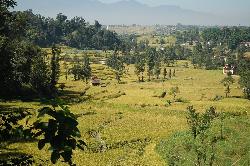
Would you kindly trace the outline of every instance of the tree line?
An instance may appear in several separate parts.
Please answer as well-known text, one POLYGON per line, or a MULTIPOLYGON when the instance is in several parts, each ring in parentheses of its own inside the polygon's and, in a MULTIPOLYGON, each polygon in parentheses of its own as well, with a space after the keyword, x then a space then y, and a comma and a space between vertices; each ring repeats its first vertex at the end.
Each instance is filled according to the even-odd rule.
POLYGON ((70 19, 65 15, 61 13, 58 14, 55 19, 43 16, 39 14, 35 15, 32 10, 23 11, 13 12, 14 17, 21 18, 26 26, 26 31, 24 32, 28 39, 33 43, 41 47, 49 47, 53 44, 63 44, 72 47, 80 49, 88 49, 107 50, 111 50, 117 48, 122 44, 118 36, 115 32, 112 32, 102 28, 102 25, 97 21, 92 25, 87 22, 81 17, 75 17, 70 19))

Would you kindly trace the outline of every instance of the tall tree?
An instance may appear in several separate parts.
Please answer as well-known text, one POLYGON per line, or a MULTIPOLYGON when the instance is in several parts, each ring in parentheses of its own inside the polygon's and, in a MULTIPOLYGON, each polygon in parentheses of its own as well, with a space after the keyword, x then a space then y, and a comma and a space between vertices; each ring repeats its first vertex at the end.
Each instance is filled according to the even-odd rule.
POLYGON ((231 92, 230 87, 234 82, 234 80, 232 76, 230 75, 228 75, 228 76, 224 78, 221 82, 223 84, 225 88, 225 94, 227 98, 230 93, 231 92))
POLYGON ((154 75, 155 75, 157 79, 159 79, 161 72, 161 62, 158 60, 156 60, 154 68, 154 75))
MULTIPOLYGON (((42 67, 38 69, 36 65, 42 63, 43 59, 43 55, 41 49, 28 41, 25 35, 27 28, 27 15, 21 15, 20 13, 10 12, 10 8, 15 6, 16 2, 12 0, 1 0, 0 3, 0 59, 1 63, 0 68, 0 97, 7 97, 26 96, 27 87, 30 90, 34 89, 39 92, 39 88, 34 84, 34 80, 31 76, 33 68, 37 68, 36 74, 40 71, 46 73, 46 67, 42 67)), ((46 84, 47 79, 43 79, 41 84, 46 84)))
POLYGON ((147 66, 148 80, 151 81, 151 76, 153 75, 153 71, 155 64, 155 59, 157 55, 156 49, 154 48, 149 47, 146 51, 147 62, 147 66))
POLYGON ((90 65, 90 60, 88 56, 87 55, 84 57, 82 71, 82 76, 84 80, 85 78, 85 82, 87 83, 91 76, 92 72, 90 65))
POLYGON ((138 53, 137 51, 134 56, 135 56, 136 60, 135 61, 135 73, 138 77, 138 81, 141 82, 143 82, 144 81, 143 74, 145 71, 145 62, 144 57, 143 55, 138 53))
POLYGON ((239 64, 239 69, 240 81, 239 81, 241 85, 242 86, 244 91, 243 91, 246 98, 250 99, 250 60, 248 59, 242 59, 239 64))
POLYGON ((117 83, 120 83, 122 74, 124 73, 124 69, 125 69, 124 63, 121 57, 118 56, 116 51, 115 50, 114 54, 107 59, 107 65, 112 68, 115 72, 115 76, 117 81, 119 82, 117 83))
POLYGON ((52 51, 51 66, 51 81, 50 85, 52 96, 56 95, 57 91, 56 85, 58 82, 60 75, 60 71, 59 56, 61 52, 61 49, 57 47, 55 45, 52 47, 52 51))

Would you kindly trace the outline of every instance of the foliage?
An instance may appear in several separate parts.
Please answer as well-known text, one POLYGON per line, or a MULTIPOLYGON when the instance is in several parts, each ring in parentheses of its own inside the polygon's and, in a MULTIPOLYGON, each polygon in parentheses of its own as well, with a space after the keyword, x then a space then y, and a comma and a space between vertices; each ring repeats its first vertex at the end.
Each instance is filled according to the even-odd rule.
POLYGON ((92 73, 91 72, 90 61, 88 56, 85 56, 83 61, 82 74, 81 75, 84 80, 85 78, 86 84, 89 78, 90 79, 92 73))
POLYGON ((227 98, 230 93, 231 92, 230 89, 231 83, 232 85, 235 81, 231 75, 229 75, 222 80, 221 81, 221 82, 224 86, 225 88, 225 92, 227 98))
POLYGON ((41 49, 30 42, 26 40, 25 32, 27 27, 27 23, 25 18, 20 15, 9 11, 9 7, 15 7, 15 1, 10 1, 0 1, 1 8, 0 13, 1 20, 0 31, 0 60, 2 64, 0 67, 0 90, 0 96, 4 98, 8 98, 28 96, 33 94, 24 94, 28 91, 33 93, 35 91, 39 94, 46 92, 48 88, 48 81, 46 73, 48 73, 48 68, 44 61, 44 54, 41 49), (37 80, 34 79, 38 77, 42 77, 37 80))
POLYGON ((246 98, 250 99, 250 61, 246 59, 244 59, 240 61, 239 65, 238 69, 239 68, 240 81, 239 81, 241 85, 244 89, 244 93, 246 98))
POLYGON ((44 148, 45 144, 50 144, 50 150, 52 151, 51 156, 51 161, 54 165, 61 157, 70 165, 73 165, 72 158, 73 151, 77 147, 83 150, 83 146, 86 146, 85 142, 81 140, 76 139, 81 137, 79 129, 77 128, 78 124, 76 116, 70 112, 69 108, 57 102, 51 107, 45 107, 39 110, 38 120, 34 123, 34 129, 39 131, 34 135, 37 137, 43 136, 43 139, 40 139, 38 143, 38 147, 40 150, 44 148), (42 118, 46 115, 49 115, 49 119, 45 121, 45 118, 42 118))
POLYGON ((153 76, 153 70, 155 66, 155 61, 158 60, 157 57, 157 52, 155 48, 153 48, 149 47, 148 49, 147 47, 146 54, 146 58, 147 70, 148 78, 149 82, 151 79, 152 74, 153 76))
POLYGON ((196 111, 193 107, 194 106, 190 106, 187 108, 188 112, 187 121, 190 129, 194 138, 201 134, 204 134, 207 129, 211 126, 212 121, 216 116, 215 108, 214 107, 210 107, 205 113, 206 114, 201 115, 198 113, 196 111))
POLYGON ((172 77, 172 70, 170 68, 168 74, 169 75, 169 79, 173 78, 172 77))
POLYGON ((165 67, 163 70, 163 78, 166 79, 167 73, 167 69, 165 67))
POLYGON ((79 78, 83 77, 81 76, 82 72, 82 68, 80 64, 78 63, 76 64, 74 64, 70 70, 70 73, 73 74, 75 82, 76 81, 81 79, 79 78))
POLYGON ((7 111, 3 109, 0 114, 0 141, 6 141, 26 139, 30 139, 32 135, 30 131, 31 130, 26 130, 24 125, 20 125, 19 122, 24 119, 28 116, 31 115, 30 112, 22 110, 23 109, 13 110, 7 111))
MULTIPOLYGON (((248 123, 245 122, 249 119, 244 116, 239 117, 235 117, 232 115, 225 115, 223 122, 220 122, 220 117, 214 119, 211 127, 206 132, 207 138, 203 144, 198 145, 206 148, 203 153, 206 151, 206 163, 201 162, 200 166, 201 165, 231 165, 237 162, 239 166, 249 162, 248 156, 249 154, 247 149, 249 148, 248 137, 248 132, 244 129, 243 131, 239 131, 238 127, 242 126, 247 127, 248 123), (220 123, 224 124, 223 125, 223 131, 224 137, 220 138, 220 123), (213 136, 217 138, 217 143, 210 142, 213 140, 213 136), (237 154, 237 158, 233 158, 234 154, 237 154), (211 157, 214 157, 211 163, 211 157)), ((189 131, 182 132, 177 132, 172 135, 166 139, 162 140, 157 146, 157 150, 166 162, 167 165, 186 165, 184 166, 193 165, 198 165, 197 158, 197 154, 195 150, 196 149, 194 145, 196 142, 193 141, 193 137, 189 131)))
POLYGON ((52 52, 51 65, 51 76, 50 80, 51 78, 50 86, 52 94, 52 96, 55 96, 57 92, 56 85, 58 82, 60 75, 60 69, 59 56, 61 51, 60 48, 59 48, 54 45, 52 48, 52 52))
POLYGON ((47 54, 42 52, 42 55, 33 60, 33 64, 31 68, 30 77, 30 82, 32 86, 40 95, 41 96, 49 96, 51 92, 50 87, 50 83, 51 70, 50 70, 48 65, 46 61, 45 60, 45 55, 47 54))
POLYGON ((214 137, 210 140, 207 140, 208 136, 207 137, 207 132, 211 127, 213 119, 217 116, 216 112, 214 107, 210 107, 202 116, 198 113, 196 113, 196 110, 192 107, 194 106, 191 106, 187 108, 188 112, 187 121, 191 132, 195 142, 194 141, 194 146, 197 157, 197 165, 207 165, 205 164, 213 165, 214 160, 215 158, 215 154, 214 150, 216 142, 218 141, 218 137, 214 137), (211 152, 209 151, 211 148, 211 152))
POLYGON ((90 25, 81 17, 74 17, 70 19, 65 15, 61 13, 57 14, 56 18, 47 18, 38 14, 39 15, 35 15, 31 10, 27 10, 29 11, 17 12, 13 13, 22 17, 26 19, 27 23, 27 31, 25 31, 26 35, 30 41, 42 47, 50 47, 54 44, 63 44, 68 46, 77 48, 82 49, 96 49, 100 50, 115 49, 121 45, 121 41, 116 33, 109 31, 105 29, 102 29, 102 25, 97 21, 95 21, 94 25, 90 25))
POLYGON ((135 54, 136 61, 135 62, 135 73, 138 77, 138 81, 141 82, 143 82, 144 81, 143 76, 143 75, 145 71, 145 61, 143 55, 142 55, 137 52, 135 54))
POLYGON ((156 61, 154 68, 154 75, 155 75, 158 80, 161 73, 161 67, 159 59, 158 61, 156 61))
POLYGON ((114 54, 107 59, 107 65, 113 69, 114 71, 115 69, 115 73, 116 79, 118 82, 119 83, 120 83, 122 74, 124 73, 125 65, 124 67, 124 62, 123 62, 121 57, 118 56, 116 52, 114 54))
POLYGON ((34 159, 32 155, 20 154, 14 154, 16 153, 12 154, 12 155, 7 157, 4 159, 0 159, 0 165, 7 166, 14 166, 12 165, 19 166, 25 166, 34 165, 34 159))
POLYGON ((240 42, 249 41, 250 39, 249 31, 249 27, 229 27, 219 28, 215 27, 217 28, 208 28, 204 30, 203 31, 201 35, 204 41, 213 43, 214 45, 219 44, 226 44, 229 49, 236 49, 240 44, 240 42))

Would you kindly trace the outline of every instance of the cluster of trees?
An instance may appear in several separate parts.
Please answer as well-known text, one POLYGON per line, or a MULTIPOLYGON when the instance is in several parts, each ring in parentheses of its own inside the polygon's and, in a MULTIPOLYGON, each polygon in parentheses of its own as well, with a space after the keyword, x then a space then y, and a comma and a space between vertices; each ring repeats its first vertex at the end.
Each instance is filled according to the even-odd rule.
POLYGON ((215 50, 211 47, 208 45, 203 46, 202 44, 198 42, 194 47, 193 52, 192 50, 192 55, 190 58, 190 59, 192 63, 195 67, 196 68, 201 68, 203 67, 208 70, 215 69, 217 69, 223 66, 224 66, 225 62, 224 58, 225 52, 224 50, 220 50, 219 54, 221 55, 217 56, 216 54, 216 51, 218 50, 215 50))
POLYGON ((119 82, 117 83, 120 83, 122 75, 123 75, 125 68, 124 63, 124 59, 123 61, 122 57, 117 55, 117 52, 114 52, 114 54, 108 58, 106 64, 107 62, 107 66, 111 67, 115 72, 115 76, 117 81, 119 82))
POLYGON ((184 32, 178 31, 175 33, 175 36, 177 40, 177 44, 181 44, 184 43, 189 42, 190 45, 192 45, 194 41, 199 41, 200 39, 200 30, 199 28, 194 26, 194 27, 188 29, 183 31, 184 32))
POLYGON ((248 27, 222 27, 224 28, 218 27, 204 27, 202 28, 194 26, 186 30, 181 31, 177 31, 175 32, 175 36, 177 40, 177 44, 179 44, 189 42, 190 45, 192 45, 197 41, 204 43, 209 43, 212 47, 216 47, 218 45, 223 45, 227 47, 229 49, 234 50, 239 46, 241 42, 250 41, 250 28, 248 27))
MULTIPOLYGON (((165 79, 168 73, 166 67, 168 66, 172 66, 179 57, 178 55, 178 48, 180 47, 174 47, 170 46, 163 49, 157 50, 155 48, 149 47, 143 52, 142 53, 136 52, 134 53, 135 59, 135 72, 138 77, 139 81, 144 81, 144 72, 147 71, 148 79, 150 81, 152 76, 155 76, 157 80, 158 78, 159 80, 160 74, 162 74, 164 79, 165 79)), ((170 78, 174 75, 171 75, 176 73, 174 69, 173 74, 170 69, 169 74, 169 78, 170 78)), ((185 53, 183 52, 179 54, 180 55, 185 53)))
POLYGON ((240 82, 241 86, 243 87, 243 91, 245 95, 246 98, 250 99, 250 59, 244 59, 240 61, 238 68, 239 68, 240 82))
POLYGON ((2 97, 8 97, 29 96, 33 96, 33 94, 46 95, 51 95, 55 92, 55 88, 54 88, 59 76, 58 58, 60 50, 55 47, 52 48, 52 55, 51 64, 49 64, 46 52, 42 51, 39 47, 35 45, 26 38, 25 33, 27 30, 27 23, 23 18, 16 15, 9 11, 9 8, 15 6, 16 2, 12 0, 6 1, 1 1, 0 6, 1 10, 0 11, 1 22, 0 27, 0 60, 2 65, 0 67, 0 90, 1 88, 0 95, 2 97))
POLYGON ((116 33, 103 29, 101 24, 97 21, 95 21, 94 25, 91 25, 85 21, 82 17, 76 17, 69 19, 60 12, 55 19, 51 18, 47 18, 40 15, 33 14, 32 10, 22 12, 18 11, 13 13, 14 17, 24 20, 27 26, 27 31, 24 32, 28 38, 31 42, 42 47, 48 47, 54 44, 65 44, 65 45, 81 49, 96 49, 100 50, 115 49, 121 45, 121 41, 116 33))
MULTIPOLYGON (((56 85, 58 81, 60 74, 59 56, 61 51, 59 48, 53 45, 49 56, 25 37, 27 30, 27 22, 22 18, 8 10, 16 5, 16 0, 0 0, 0 59, 1 63, 0 68, 0 98, 10 98, 20 96, 27 96, 33 98, 33 94, 37 94, 46 95, 46 97, 56 97, 57 93, 56 85)), ((48 143, 52 148, 51 159, 52 163, 56 163, 61 156, 69 165, 74 165, 72 161, 72 153, 77 147, 83 150, 86 145, 84 141, 80 140, 81 135, 77 126, 78 124, 76 116, 70 112, 69 108, 55 102, 53 105, 53 109, 49 107, 45 107, 39 111, 38 119, 32 126, 28 125, 28 119, 26 119, 26 125, 21 125, 20 121, 32 115, 27 110, 9 111, 7 110, 1 111, 0 116, 1 123, 0 132, 0 142, 5 141, 14 141, 27 140, 44 137, 38 143, 38 148, 41 149, 48 143), (48 121, 48 118, 40 120, 46 115, 52 116, 48 121)), ((5 158, 6 161, 0 161, 4 165, 31 165, 34 161, 31 156, 24 155, 20 155, 17 159, 11 156, 11 161, 8 161, 9 158, 5 158)))
POLYGON ((74 62, 73 66, 69 71, 72 75, 73 73, 74 79, 75 81, 80 80, 85 80, 86 84, 87 83, 89 79, 90 79, 92 74, 92 70, 90 66, 90 60, 88 56, 85 56, 82 63, 80 63, 80 60, 79 60, 75 62, 74 62))
MULTIPOLYGON (((103 29, 97 20, 94 25, 89 25, 82 17, 75 17, 69 20, 66 15, 60 14, 57 15, 56 19, 50 18, 46 18, 40 15, 33 14, 31 10, 20 12, 11 12, 9 8, 14 8, 16 1, 12 0, 5 0, 0 2, 0 18, 1 22, 0 27, 0 60, 2 64, 0 67, 0 96, 9 98, 23 96, 34 97, 34 95, 39 96, 56 96, 56 85, 60 75, 59 58, 60 60, 60 49, 54 46, 57 44, 63 44, 82 49, 101 49, 105 50, 110 49, 118 49, 121 45, 121 40, 116 33, 103 29), (52 47, 52 53, 51 55, 41 49, 39 46, 44 47, 52 47)), ((89 63, 89 59, 85 57, 83 65, 75 64, 71 72, 76 76, 76 78, 88 80, 91 75, 91 69, 89 63), (79 65, 81 69, 78 71, 79 65)))
MULTIPOLYGON (((250 27, 229 27, 219 28, 215 27, 213 28, 207 28, 203 29, 200 35, 198 34, 197 40, 192 52, 190 59, 194 66, 200 68, 204 68, 209 70, 212 69, 217 69, 223 67, 226 63, 230 66, 236 66, 238 70, 237 72, 240 76, 240 83, 244 90, 244 93, 247 98, 250 98, 250 84, 249 86, 250 75, 249 71, 250 67, 250 63, 249 59, 245 57, 245 53, 249 51, 249 48, 244 45, 244 42, 250 42, 250 27)), ((225 84, 229 80, 230 84, 233 83, 230 76, 223 81, 224 82, 226 96, 230 93, 230 87, 228 83, 225 84)))
POLYGON ((210 44, 214 46, 219 45, 225 45, 230 49, 234 50, 239 46, 241 42, 250 41, 250 27, 225 27, 223 28, 208 28, 204 29, 201 35, 202 38, 204 42, 210 42, 210 44))
POLYGON ((147 46, 143 52, 141 52, 137 50, 134 51, 130 51, 127 55, 123 55, 119 56, 117 51, 112 56, 108 57, 107 61, 107 65, 113 69, 114 69, 116 76, 116 78, 119 82, 121 77, 124 72, 125 67, 124 64, 134 64, 135 66, 135 73, 138 77, 138 81, 140 82, 144 82, 144 73, 147 72, 148 80, 150 81, 154 75, 156 79, 159 79, 161 74, 162 74, 165 80, 168 74, 169 78, 173 77, 171 76, 175 76, 175 70, 167 72, 167 71, 166 67, 173 66, 176 60, 180 59, 184 59, 187 57, 186 53, 190 53, 190 49, 189 51, 185 53, 185 49, 181 47, 177 46, 169 46, 163 49, 156 50, 158 49, 151 47, 147 46))

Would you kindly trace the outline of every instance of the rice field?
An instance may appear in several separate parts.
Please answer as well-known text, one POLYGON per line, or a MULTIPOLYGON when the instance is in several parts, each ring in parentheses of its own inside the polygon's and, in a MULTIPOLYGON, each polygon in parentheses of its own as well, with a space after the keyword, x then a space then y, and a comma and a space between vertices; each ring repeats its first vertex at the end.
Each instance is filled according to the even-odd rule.
MULTIPOLYGON (((86 141, 88 146, 86 151, 76 150, 74 154, 74 161, 77 165, 92 166, 156 166, 167 165, 167 161, 164 157, 164 151, 159 150, 159 143, 163 140, 170 138, 174 133, 187 131, 188 127, 186 121, 186 107, 192 105, 199 111, 203 111, 211 106, 215 106, 218 112, 243 112, 247 122, 249 119, 250 101, 242 98, 242 92, 240 87, 237 82, 231 86, 230 98, 224 98, 224 88, 220 81, 225 77, 220 70, 213 70, 209 71, 201 69, 195 69, 191 66, 185 69, 184 65, 185 61, 179 61, 175 66, 167 69, 176 69, 176 76, 170 79, 163 80, 162 78, 148 82, 138 83, 137 78, 135 74, 133 65, 126 66, 126 72, 122 78, 122 84, 118 84, 115 78, 114 73, 111 69, 104 65, 98 64, 91 64, 93 74, 98 76, 104 86, 95 87, 82 81, 73 81, 73 77, 70 77, 66 80, 64 75, 61 75, 59 83, 65 83, 66 87, 63 91, 60 89, 60 95, 68 104, 72 112, 81 116, 78 118, 79 128, 82 134, 82 139, 86 141), (173 96, 168 94, 170 88, 178 86, 180 90, 176 97, 181 102, 173 102, 170 104, 166 101, 173 101, 173 96), (167 92, 166 97, 160 98, 161 92, 167 92)), ((31 154, 34 156, 37 165, 51 165, 47 146, 44 150, 38 150, 37 146, 37 142, 27 142, 25 143, 15 143, 9 144, 5 150, 1 150, 1 153, 12 151, 31 154)), ((8 102, 0 102, 0 105, 13 108, 29 108, 35 116, 38 109, 46 105, 45 103, 38 101, 29 102, 17 101, 12 101, 8 102)), ((248 123, 243 123, 240 130, 246 135, 250 135, 248 123)), ((232 150, 236 146, 240 149, 242 141, 249 143, 249 139, 242 137, 243 139, 231 145, 232 150)), ((229 154, 232 158, 232 162, 238 160, 237 154, 229 154)), ((237 121, 233 121, 233 128, 237 128, 237 121)), ((63 162, 59 162, 55 165, 65 165, 63 162)), ((239 80, 238 76, 234 76, 234 80, 239 80)), ((239 130, 234 130, 236 136, 239 130)), ((229 128, 232 123, 228 120, 229 128)), ((162 145, 162 149, 166 148, 162 145)), ((64 69, 62 66, 62 73, 64 69)))

